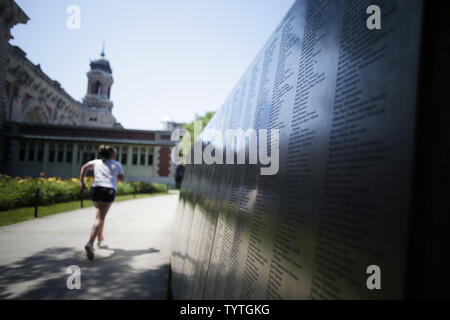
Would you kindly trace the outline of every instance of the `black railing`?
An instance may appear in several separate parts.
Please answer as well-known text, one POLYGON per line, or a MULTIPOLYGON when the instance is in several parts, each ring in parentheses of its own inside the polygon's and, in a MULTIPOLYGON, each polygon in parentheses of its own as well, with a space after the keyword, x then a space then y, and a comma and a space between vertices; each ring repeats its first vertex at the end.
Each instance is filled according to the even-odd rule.
POLYGON ((38 188, 36 189, 35 198, 35 203, 34 218, 38 218, 38 210, 39 198, 40 188, 38 188))

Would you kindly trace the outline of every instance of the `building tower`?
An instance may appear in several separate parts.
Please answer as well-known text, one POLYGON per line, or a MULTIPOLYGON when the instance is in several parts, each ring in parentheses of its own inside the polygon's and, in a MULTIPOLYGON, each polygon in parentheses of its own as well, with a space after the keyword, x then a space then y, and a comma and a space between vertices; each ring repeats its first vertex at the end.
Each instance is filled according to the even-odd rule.
POLYGON ((112 114, 113 103, 110 99, 111 87, 113 83, 112 70, 110 66, 109 61, 105 59, 104 46, 99 58, 90 62, 90 70, 87 74, 88 80, 87 92, 83 100, 83 105, 85 113, 84 125, 100 127, 110 127, 114 126, 116 122, 112 114))

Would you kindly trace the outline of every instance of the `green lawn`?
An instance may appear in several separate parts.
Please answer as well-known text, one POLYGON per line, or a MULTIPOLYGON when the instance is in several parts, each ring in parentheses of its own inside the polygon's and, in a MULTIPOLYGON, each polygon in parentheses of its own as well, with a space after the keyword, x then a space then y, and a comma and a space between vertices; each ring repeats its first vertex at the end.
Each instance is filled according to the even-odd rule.
MULTIPOLYGON (((26 208, 22 208, 5 211, 0 211, 0 227, 9 225, 27 220, 34 219, 34 207, 28 207, 26 208)), ((38 216, 43 217, 59 213, 80 209, 81 207, 80 201, 70 201, 72 202, 67 202, 55 204, 44 206, 40 206, 38 210, 38 216)), ((135 199, 131 193, 130 195, 122 195, 116 197, 115 202, 130 200, 135 199)), ((136 199, 153 196, 160 195, 165 195, 170 193, 155 193, 153 194, 136 194, 136 199)), ((84 208, 93 206, 92 202, 89 200, 83 200, 84 208)))

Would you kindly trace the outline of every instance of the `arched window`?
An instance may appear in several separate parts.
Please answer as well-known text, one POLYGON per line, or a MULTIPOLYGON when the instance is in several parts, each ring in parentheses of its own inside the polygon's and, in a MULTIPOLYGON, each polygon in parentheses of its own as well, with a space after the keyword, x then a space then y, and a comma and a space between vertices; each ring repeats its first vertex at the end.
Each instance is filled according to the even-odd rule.
POLYGON ((98 81, 97 81, 94 86, 93 94, 101 95, 101 93, 102 87, 100 82, 98 81))

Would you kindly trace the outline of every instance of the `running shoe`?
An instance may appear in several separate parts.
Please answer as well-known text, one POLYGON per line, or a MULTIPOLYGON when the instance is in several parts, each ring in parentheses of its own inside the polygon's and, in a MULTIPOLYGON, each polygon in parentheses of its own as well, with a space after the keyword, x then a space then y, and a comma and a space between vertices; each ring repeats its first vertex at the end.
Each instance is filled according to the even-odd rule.
POLYGON ((91 260, 94 258, 94 249, 91 242, 90 241, 85 245, 85 249, 88 259, 91 260))

